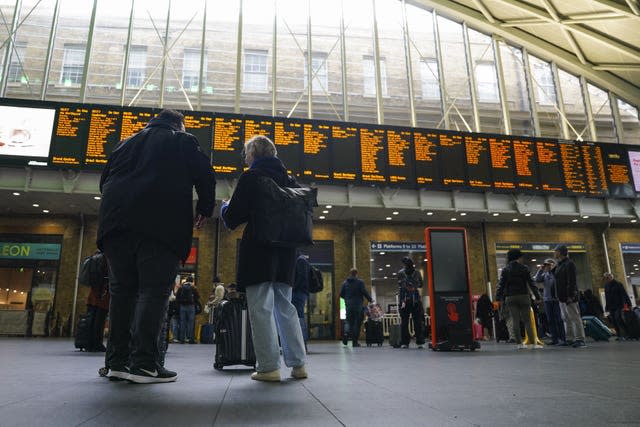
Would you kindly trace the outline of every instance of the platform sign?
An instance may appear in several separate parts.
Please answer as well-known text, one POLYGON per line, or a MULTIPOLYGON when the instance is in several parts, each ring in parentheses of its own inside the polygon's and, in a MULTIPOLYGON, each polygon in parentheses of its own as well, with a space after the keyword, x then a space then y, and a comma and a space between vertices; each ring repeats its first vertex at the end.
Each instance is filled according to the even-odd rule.
POLYGON ((429 227, 425 229, 426 256, 430 261, 428 265, 428 281, 430 297, 430 306, 432 341, 429 346, 434 350, 474 350, 480 346, 473 338, 471 297, 467 251, 466 232, 464 228, 429 227))

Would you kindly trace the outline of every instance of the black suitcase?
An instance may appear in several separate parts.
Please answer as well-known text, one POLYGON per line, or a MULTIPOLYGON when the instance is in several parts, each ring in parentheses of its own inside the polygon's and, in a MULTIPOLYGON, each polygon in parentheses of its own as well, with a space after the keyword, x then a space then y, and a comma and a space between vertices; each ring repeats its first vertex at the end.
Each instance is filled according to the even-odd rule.
POLYGON ((365 323, 365 338, 367 346, 371 346, 376 343, 378 346, 382 346, 384 340, 383 325, 381 321, 377 321, 367 320, 365 323))
POLYGON ((74 346, 81 351, 84 350, 86 351, 91 345, 93 328, 92 329, 93 321, 93 312, 88 312, 88 313, 80 315, 75 333, 74 346))
POLYGON ((634 311, 629 310, 627 311, 623 311, 622 315, 623 315, 624 324, 627 334, 627 338, 632 339, 636 339, 636 340, 640 339, 640 321, 634 312, 634 311))
POLYGON ((216 350, 213 367, 217 370, 222 370, 224 366, 239 365, 255 366, 256 362, 246 301, 242 300, 225 300, 220 304, 219 316, 217 320, 215 329, 216 345, 216 350))
POLYGON ((496 343, 501 341, 508 342, 509 340, 509 332, 505 318, 501 318, 501 317, 498 311, 495 311, 494 314, 495 329, 496 343))

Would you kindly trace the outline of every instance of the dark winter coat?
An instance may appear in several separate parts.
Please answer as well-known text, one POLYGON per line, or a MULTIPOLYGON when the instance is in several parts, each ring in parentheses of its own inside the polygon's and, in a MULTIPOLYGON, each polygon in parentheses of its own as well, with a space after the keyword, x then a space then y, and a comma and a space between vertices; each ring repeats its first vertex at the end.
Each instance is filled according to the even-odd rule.
POLYGON ((294 291, 309 294, 309 288, 310 264, 305 256, 302 255, 297 258, 295 266, 295 274, 293 288, 294 291))
POLYGON ((345 300, 345 304, 348 309, 362 309, 363 298, 367 298, 370 303, 373 299, 367 290, 366 290, 364 282, 360 279, 356 277, 348 277, 342 285, 339 296, 345 300))
POLYGON ((193 135, 179 131, 169 122, 154 118, 143 130, 120 143, 110 156, 100 181, 102 197, 99 213, 97 244, 100 249, 105 238, 112 234, 130 231, 160 242, 185 261, 191 248, 193 224, 193 187, 195 186, 198 196, 196 212, 206 217, 211 217, 215 204, 215 178, 208 158, 200 149, 199 143, 193 135))
POLYGON ((409 300, 413 303, 420 301, 420 295, 418 290, 423 285, 420 273, 414 268, 409 269, 405 267, 397 273, 398 281, 399 300, 400 304, 409 300))
POLYGON ((278 158, 273 157, 269 158, 258 158, 240 177, 232 197, 227 207, 222 209, 222 217, 227 227, 233 230, 241 224, 247 223, 240 243, 237 276, 238 291, 244 291, 246 287, 266 282, 278 282, 292 285, 296 258, 296 248, 272 247, 263 245, 252 239, 254 235, 251 214, 260 201, 256 198, 261 196, 259 177, 266 176, 271 178, 282 187, 300 187, 294 179, 287 175, 287 170, 278 158))
POLYGON ((573 302, 578 302, 579 298, 577 279, 576 267, 572 260, 567 257, 557 263, 556 267, 552 271, 554 274, 556 281, 556 288, 558 300, 563 303, 567 303, 569 299, 573 302))
POLYGON ((605 284, 605 297, 606 305, 605 310, 611 312, 622 309, 626 303, 630 308, 631 306, 630 299, 625 289, 623 284, 618 281, 614 279, 610 282, 605 284))
POLYGON ((515 260, 510 262, 502 269, 501 274, 496 291, 496 300, 504 301, 507 296, 527 295, 531 291, 537 300, 539 298, 539 292, 532 279, 528 267, 515 260))

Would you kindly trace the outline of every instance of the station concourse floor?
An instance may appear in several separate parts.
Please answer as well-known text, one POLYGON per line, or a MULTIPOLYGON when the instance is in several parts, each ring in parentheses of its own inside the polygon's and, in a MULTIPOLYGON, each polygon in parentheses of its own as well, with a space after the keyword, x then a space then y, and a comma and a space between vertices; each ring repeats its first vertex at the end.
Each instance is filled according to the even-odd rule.
POLYGON ((102 366, 103 354, 76 352, 70 339, 24 338, 0 338, 0 426, 308 426, 561 426, 640 426, 640 342, 588 343, 587 349, 549 348, 537 350, 516 350, 509 344, 483 343, 483 348, 475 352, 436 353, 426 349, 393 349, 386 344, 382 347, 345 347, 339 342, 310 342, 307 363, 309 378, 301 381, 287 378, 289 370, 283 370, 283 382, 274 384, 251 381, 249 368, 226 368, 221 373, 212 369, 213 345, 170 345, 166 366, 180 373, 176 383, 145 385, 112 382, 98 376, 97 369, 102 366))

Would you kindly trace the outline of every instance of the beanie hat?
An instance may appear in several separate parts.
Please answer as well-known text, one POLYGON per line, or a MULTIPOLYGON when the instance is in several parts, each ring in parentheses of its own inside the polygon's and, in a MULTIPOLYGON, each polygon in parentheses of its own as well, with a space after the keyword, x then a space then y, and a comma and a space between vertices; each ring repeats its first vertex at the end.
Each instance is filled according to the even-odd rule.
POLYGON ((516 260, 522 257, 523 255, 522 251, 519 249, 510 249, 507 254, 507 258, 508 262, 511 262, 516 260))
POLYGON ((561 244, 557 246, 556 246, 554 250, 554 251, 558 251, 561 255, 566 256, 568 255, 568 249, 566 245, 561 244))

